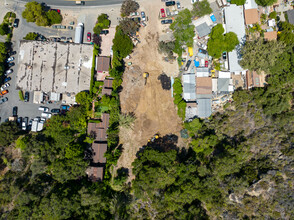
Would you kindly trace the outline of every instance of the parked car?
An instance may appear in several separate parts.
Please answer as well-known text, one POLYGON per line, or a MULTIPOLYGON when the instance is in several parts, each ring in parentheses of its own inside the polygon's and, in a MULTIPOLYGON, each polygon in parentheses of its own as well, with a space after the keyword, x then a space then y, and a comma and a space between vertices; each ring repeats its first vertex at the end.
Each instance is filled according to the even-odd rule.
POLYGON ((87 41, 90 42, 91 40, 91 33, 89 31, 87 34, 87 41))
POLYGON ((41 117, 47 118, 51 118, 52 114, 47 112, 42 112, 41 115, 41 117))
POLYGON ((12 51, 8 53, 10 57, 11 56, 12 56, 16 54, 16 51, 12 51))
POLYGON ((103 30, 99 33, 102 34, 106 35, 110 32, 107 30, 103 30))
POLYGON ((72 26, 68 26, 69 31, 70 30, 73 30, 73 27, 72 26))
POLYGON ((24 101, 27 102, 29 101, 29 92, 27 90, 25 93, 24 101))
POLYGON ((49 112, 49 108, 44 106, 41 106, 37 109, 44 112, 49 112))
POLYGON ((208 61, 205 61, 205 67, 208 67, 209 63, 208 61))
POLYGON ((129 15, 134 16, 139 16, 139 13, 137 12, 133 12, 129 15))
POLYGON ((227 55, 226 51, 222 53, 222 57, 225 61, 227 59, 227 55))
POLYGON ((68 37, 67 40, 70 42, 72 42, 72 37, 68 37))
POLYGON ((53 109, 52 108, 51 113, 60 113, 61 112, 60 109, 53 109))
POLYGON ((66 26, 62 25, 59 27, 62 29, 66 29, 66 26))
POLYGON ((0 92, 1 97, 2 96, 8 93, 8 90, 4 90, 0 92))
POLYGON ((174 6, 175 5, 175 1, 169 1, 164 3, 166 4, 164 5, 169 6, 174 6))
POLYGON ((198 52, 206 55, 207 54, 209 53, 207 51, 203 49, 199 49, 198 52))
POLYGON ((169 19, 165 20, 161 20, 161 24, 170 24, 174 21, 172 19, 169 19))
POLYGON ((17 120, 17 124, 21 126, 22 122, 22 117, 18 117, 17 120))
POLYGON ((15 19, 13 25, 13 27, 17 28, 19 24, 19 19, 15 19))
POLYGON ((10 86, 10 83, 5 83, 7 84, 2 85, 1 90, 2 91, 6 89, 6 88, 10 86))
POLYGON ((14 57, 9 57, 6 62, 8 62, 6 63, 10 62, 14 60, 14 57))
POLYGON ((11 77, 8 77, 4 79, 4 83, 6 83, 11 80, 11 77))
POLYGON ((5 72, 5 76, 6 76, 12 73, 13 71, 14 70, 10 69, 5 72))
POLYGON ((177 9, 181 9, 181 6, 179 1, 176 2, 177 6, 177 9))
POLYGON ((57 29, 59 27, 56 25, 52 25, 52 28, 57 29))
MULTIPOLYGON (((40 123, 44 123, 43 124, 46 122, 46 118, 41 118, 40 121, 40 123)), ((50 114, 50 113, 49 112, 49 114, 50 114)))
POLYGON ((8 67, 11 67, 15 65, 15 63, 13 62, 9 63, 8 62, 8 67))
POLYGON ((28 121, 29 123, 28 118, 29 117, 25 117, 23 118, 23 122, 25 122, 28 126, 28 121))
POLYGON ((22 123, 22 130, 27 130, 27 124, 24 120, 22 123))
POLYGON ((166 17, 164 8, 162 8, 161 11, 161 17, 164 18, 166 17))
POLYGON ((0 99, 0 104, 4 103, 4 102, 8 101, 8 98, 6 97, 2 99, 0 99))
POLYGON ((185 70, 186 72, 189 68, 189 66, 190 66, 192 61, 190 60, 188 60, 187 64, 186 62, 185 70))
POLYGON ((18 107, 16 106, 13 107, 13 111, 12 114, 13 112, 13 117, 17 117, 18 107))
POLYGON ((142 21, 145 21, 146 19, 145 12, 143 10, 141 13, 142 21))
POLYGON ((192 5, 193 4, 198 1, 200 0, 191 0, 192 5))

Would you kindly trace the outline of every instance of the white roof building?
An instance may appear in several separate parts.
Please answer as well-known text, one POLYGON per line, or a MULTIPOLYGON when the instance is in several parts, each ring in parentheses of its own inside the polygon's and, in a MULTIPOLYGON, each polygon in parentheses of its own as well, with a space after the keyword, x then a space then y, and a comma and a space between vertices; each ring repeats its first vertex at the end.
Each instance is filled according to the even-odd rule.
POLYGON ((258 5, 256 4, 255 0, 246 0, 245 4, 244 5, 245 10, 250 9, 258 9, 258 5))
POLYGON ((239 62, 241 58, 239 53, 241 46, 245 41, 246 37, 245 34, 245 26, 244 15, 243 6, 238 6, 234 4, 232 4, 228 7, 224 8, 225 19, 226 23, 225 25, 226 29, 226 33, 230 32, 234 32, 237 36, 240 43, 233 51, 228 53, 229 68, 230 72, 239 72, 243 70, 241 66, 240 67, 239 62))

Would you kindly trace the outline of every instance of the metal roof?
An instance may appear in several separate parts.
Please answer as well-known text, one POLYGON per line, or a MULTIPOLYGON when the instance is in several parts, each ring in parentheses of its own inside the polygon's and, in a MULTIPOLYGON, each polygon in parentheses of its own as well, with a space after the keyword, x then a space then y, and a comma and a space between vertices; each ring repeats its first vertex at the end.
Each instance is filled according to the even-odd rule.
POLYGON ((289 10, 285 13, 287 13, 289 23, 293 24, 294 26, 294 10, 289 10))
POLYGON ((234 32, 237 36, 240 43, 233 51, 228 53, 228 57, 229 65, 230 72, 239 72, 243 71, 242 67, 239 65, 239 61, 241 58, 240 54, 236 51, 240 51, 240 49, 241 45, 245 42, 246 38, 245 33, 245 26, 244 19, 243 6, 238 6, 234 4, 232 4, 228 7, 224 8, 225 17, 226 25, 225 23, 226 29, 226 33, 230 32, 234 32))
POLYGON ((226 78, 219 78, 218 81, 218 86, 217 84, 218 92, 228 92, 229 90, 229 83, 230 79, 226 78))
POLYGON ((189 100, 195 100, 196 98, 196 83, 195 74, 183 74, 182 78, 183 84, 183 98, 188 101, 189 100))
POLYGON ((211 105, 211 99, 197 99, 198 107, 198 117, 203 118, 209 117, 210 116, 212 112, 211 105))
POLYGON ((197 26, 196 25, 196 30, 200 38, 201 38, 208 35, 211 31, 211 30, 207 24, 206 22, 201 24, 197 26))
POLYGON ((258 7, 258 6, 254 0, 246 0, 246 1, 244 5, 245 10, 250 9, 257 9, 258 7))

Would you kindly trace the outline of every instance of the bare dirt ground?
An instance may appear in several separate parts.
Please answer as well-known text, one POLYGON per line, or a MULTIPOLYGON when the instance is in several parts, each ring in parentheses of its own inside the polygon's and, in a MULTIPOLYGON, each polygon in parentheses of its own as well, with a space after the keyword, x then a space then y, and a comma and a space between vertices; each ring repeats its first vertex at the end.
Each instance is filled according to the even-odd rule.
POLYGON ((127 113, 131 112, 135 114, 136 118, 132 129, 126 129, 122 128, 120 131, 120 141, 123 145, 124 150, 118 161, 117 168, 122 167, 129 168, 130 180, 134 178, 131 173, 132 164, 140 147, 146 144, 149 139, 158 133, 162 136, 169 134, 176 134, 179 138, 179 146, 183 144, 179 133, 182 128, 180 118, 179 118, 171 96, 171 90, 163 90, 157 77, 164 72, 169 76, 177 76, 178 68, 176 61, 172 64, 162 61, 162 55, 158 54, 157 47, 159 35, 162 33, 162 27, 158 18, 158 12, 162 6, 160 1, 157 3, 145 3, 143 9, 149 18, 146 28, 141 28, 140 33, 141 43, 136 47, 131 55, 132 59, 127 61, 133 63, 132 67, 128 67, 124 75, 122 86, 123 90, 120 95, 122 113, 127 113), (143 72, 149 72, 149 77, 145 86, 144 83, 143 72), (156 11, 154 8, 159 8, 156 11), (158 7, 154 5, 158 4, 158 7))

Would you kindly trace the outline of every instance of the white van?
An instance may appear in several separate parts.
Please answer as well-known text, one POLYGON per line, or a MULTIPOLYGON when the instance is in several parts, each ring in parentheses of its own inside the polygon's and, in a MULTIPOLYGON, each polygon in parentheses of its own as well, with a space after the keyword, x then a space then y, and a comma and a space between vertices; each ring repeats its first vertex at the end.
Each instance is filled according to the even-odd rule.
POLYGON ((41 117, 47 118, 51 118, 52 114, 51 113, 43 112, 42 114, 41 112, 41 117))
POLYGON ((44 112, 48 112, 49 110, 49 108, 47 107, 41 106, 37 109, 44 112))

